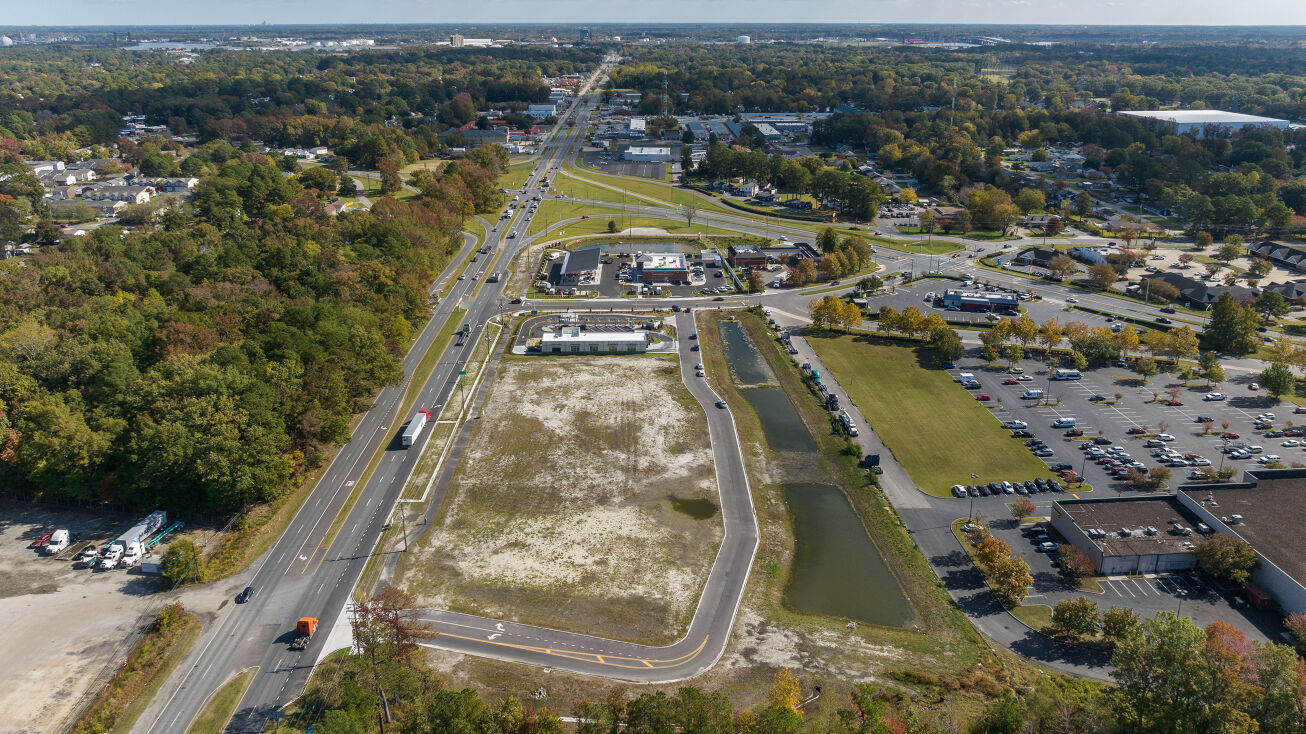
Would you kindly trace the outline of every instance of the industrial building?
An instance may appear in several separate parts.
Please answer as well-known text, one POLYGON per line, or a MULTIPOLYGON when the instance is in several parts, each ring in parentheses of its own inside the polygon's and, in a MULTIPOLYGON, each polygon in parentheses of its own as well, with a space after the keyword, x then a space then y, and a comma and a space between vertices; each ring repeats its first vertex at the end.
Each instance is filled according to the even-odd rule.
POLYGON ((527 108, 527 114, 535 120, 543 120, 556 115, 557 110, 555 104, 530 104, 527 108))
POLYGON ((1199 139, 1210 137, 1227 136, 1248 126, 1287 130, 1290 122, 1284 119, 1271 118, 1219 110, 1165 110, 1163 111, 1122 111, 1117 114, 1138 118, 1160 121, 1173 133, 1178 134, 1192 133, 1199 139))
POLYGON ((662 253, 657 254, 647 253, 637 256, 635 263, 642 283, 664 283, 672 281, 689 281, 690 277, 688 261, 686 255, 682 253, 662 253))
POLYGON ((1256 551, 1260 564, 1251 577, 1252 582, 1277 602, 1285 614, 1306 613, 1306 557, 1302 553, 1303 530, 1306 526, 1306 469, 1258 469, 1245 470, 1242 482, 1210 485, 1188 485, 1180 488, 1177 497, 1179 503, 1213 531, 1232 535, 1246 542, 1256 551))
POLYGON ((627 161, 636 162, 670 162, 671 158, 671 148, 666 146, 631 146, 622 153, 622 158, 627 161))
POLYGON ((1166 572, 1187 569, 1196 565, 1193 530, 1198 522, 1172 494, 1112 498, 1059 500, 1053 503, 1051 523, 1061 536, 1088 556, 1099 574, 1107 575, 1166 572))
POLYGON ((955 289, 944 290, 944 308, 956 307, 963 311, 997 311, 1007 309, 1015 309, 1019 303, 1018 299, 1013 293, 997 292, 972 292, 955 289))
POLYGON ((641 353, 645 352, 649 343, 648 332, 641 330, 626 332, 592 331, 576 326, 562 326, 553 331, 545 331, 541 337, 540 351, 544 354, 564 354, 641 353))

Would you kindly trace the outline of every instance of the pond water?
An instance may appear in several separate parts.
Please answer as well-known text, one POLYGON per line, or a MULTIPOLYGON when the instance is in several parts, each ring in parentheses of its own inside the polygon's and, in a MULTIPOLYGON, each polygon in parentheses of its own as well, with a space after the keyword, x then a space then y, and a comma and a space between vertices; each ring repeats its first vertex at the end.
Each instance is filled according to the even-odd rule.
POLYGON ((704 498, 698 499, 680 498, 673 496, 669 498, 673 509, 679 512, 699 520, 709 519, 717 514, 718 510, 717 504, 711 500, 704 498))
POLYGON ((896 627, 907 626, 914 618, 914 613, 897 582, 843 492, 834 485, 816 483, 796 483, 784 485, 785 499, 793 518, 796 546, 790 581, 785 590, 786 605, 796 610, 896 627))
MULTIPOLYGON (((838 486, 813 480, 820 477, 802 477, 806 481, 784 482, 784 498, 793 520, 796 548, 789 583, 785 590, 785 604, 795 610, 886 626, 904 626, 914 621, 914 611, 851 504, 838 486)), ((772 369, 740 323, 732 321, 719 322, 724 354, 732 377, 759 418, 765 440, 772 450, 795 457, 817 453, 818 447, 784 390, 778 386, 772 369)))

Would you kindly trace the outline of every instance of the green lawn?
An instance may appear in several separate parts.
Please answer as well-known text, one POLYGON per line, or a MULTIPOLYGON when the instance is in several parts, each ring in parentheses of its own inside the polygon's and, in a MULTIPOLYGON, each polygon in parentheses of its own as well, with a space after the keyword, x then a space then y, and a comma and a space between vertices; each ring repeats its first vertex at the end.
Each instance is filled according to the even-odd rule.
POLYGON ((553 199, 542 202, 528 229, 527 236, 532 236, 546 229, 546 227, 559 221, 588 215, 592 217, 603 217, 604 231, 606 231, 606 222, 608 218, 614 218, 620 214, 620 210, 570 202, 560 202, 553 199))
POLYGON ((256 672, 253 668, 239 674, 221 688, 209 700, 205 707, 187 730, 187 734, 220 734, 225 728, 256 672))
POLYGON ((1051 624, 1053 611, 1050 606, 1043 604, 1019 605, 1010 610, 1015 617, 1037 631, 1043 631, 1051 624))
POLYGON ((511 190, 522 188, 526 183, 534 169, 533 163, 529 162, 521 165, 509 168, 509 170, 498 178, 498 183, 501 188, 505 188, 511 190))
POLYGON ((1011 439, 983 403, 976 401, 971 393, 961 388, 945 370, 921 368, 915 348, 878 342, 864 336, 811 337, 810 343, 895 457, 922 490, 938 496, 950 496, 951 485, 981 482, 1025 480, 1050 473, 1046 465, 1011 439))

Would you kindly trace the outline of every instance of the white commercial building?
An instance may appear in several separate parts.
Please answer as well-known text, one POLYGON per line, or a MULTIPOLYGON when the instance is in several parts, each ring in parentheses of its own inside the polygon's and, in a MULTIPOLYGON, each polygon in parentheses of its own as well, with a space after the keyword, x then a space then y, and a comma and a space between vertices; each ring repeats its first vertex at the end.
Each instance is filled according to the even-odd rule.
POLYGON ((1164 110, 1162 111, 1122 111, 1117 114, 1139 118, 1157 120, 1167 124, 1171 131, 1177 134, 1192 133, 1198 138, 1225 136, 1249 126, 1274 128, 1282 130, 1288 129, 1290 121, 1283 119, 1271 118, 1219 110, 1164 110))
POLYGON ((631 137, 643 137, 647 131, 646 120, 642 117, 631 117, 628 123, 628 132, 631 137))
POLYGON ((751 37, 747 35, 741 35, 737 37, 737 43, 746 45, 751 43, 751 37))
POLYGON ((664 146, 633 146, 626 149, 623 155, 623 160, 634 162, 670 162, 671 158, 671 148, 664 146))
POLYGON ((649 342, 647 331, 617 332, 594 331, 584 330, 576 326, 566 326, 541 334, 541 354, 641 353, 645 352, 649 342))
POLYGON ((542 120, 556 115, 556 106, 553 104, 529 104, 526 113, 536 120, 542 120))

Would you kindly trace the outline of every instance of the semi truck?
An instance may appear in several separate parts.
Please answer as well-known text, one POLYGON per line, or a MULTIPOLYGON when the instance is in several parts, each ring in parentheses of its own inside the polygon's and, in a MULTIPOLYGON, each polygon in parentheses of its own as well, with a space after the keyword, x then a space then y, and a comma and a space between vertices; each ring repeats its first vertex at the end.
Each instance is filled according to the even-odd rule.
POLYGON ((301 617, 296 624, 296 636, 289 646, 291 650, 301 651, 306 648, 320 620, 314 617, 301 617))
POLYGON ((143 554, 143 543, 153 534, 160 530, 167 522, 167 511, 158 510, 147 516, 108 545, 102 559, 100 567, 106 570, 114 568, 122 561, 127 560, 129 565, 137 563, 143 554))
POLYGON ((411 447, 414 443, 429 419, 430 415, 429 410, 418 410, 402 432, 401 437, 401 443, 403 447, 411 447))

